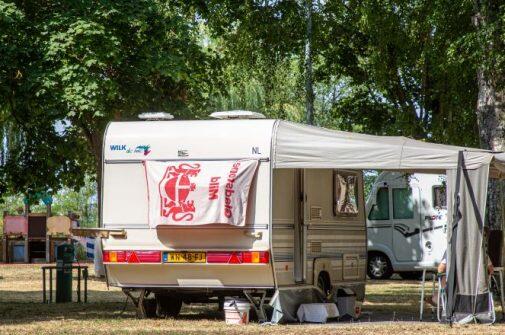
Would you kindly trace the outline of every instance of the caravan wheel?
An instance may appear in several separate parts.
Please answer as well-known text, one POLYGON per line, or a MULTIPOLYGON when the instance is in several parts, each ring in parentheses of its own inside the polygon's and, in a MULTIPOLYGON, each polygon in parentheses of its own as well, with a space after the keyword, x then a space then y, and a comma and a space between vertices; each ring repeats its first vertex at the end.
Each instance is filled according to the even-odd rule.
POLYGON ((372 279, 388 279, 392 276, 393 272, 392 266, 390 260, 386 255, 379 253, 370 253, 368 258, 367 271, 368 276, 372 279))
POLYGON ((182 305, 182 297, 175 295, 168 295, 156 294, 156 314, 161 317, 177 317, 180 312, 182 305))

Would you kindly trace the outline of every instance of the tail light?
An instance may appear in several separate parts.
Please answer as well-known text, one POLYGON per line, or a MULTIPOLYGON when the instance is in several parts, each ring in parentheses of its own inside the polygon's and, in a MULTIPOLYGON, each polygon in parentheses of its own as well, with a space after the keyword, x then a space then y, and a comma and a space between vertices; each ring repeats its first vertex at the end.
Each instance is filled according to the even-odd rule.
POLYGON ((160 263, 162 258, 161 257, 161 252, 159 251, 135 251, 134 253, 137 257, 140 263, 160 263))
POLYGON ((126 252, 124 251, 104 251, 103 254, 103 262, 118 263, 122 263, 126 262, 126 252))
POLYGON ((140 251, 103 251, 103 262, 106 263, 161 263, 161 251, 140 251))
POLYGON ((207 252, 207 263, 237 264, 265 264, 269 263, 269 251, 253 251, 251 252, 207 252))

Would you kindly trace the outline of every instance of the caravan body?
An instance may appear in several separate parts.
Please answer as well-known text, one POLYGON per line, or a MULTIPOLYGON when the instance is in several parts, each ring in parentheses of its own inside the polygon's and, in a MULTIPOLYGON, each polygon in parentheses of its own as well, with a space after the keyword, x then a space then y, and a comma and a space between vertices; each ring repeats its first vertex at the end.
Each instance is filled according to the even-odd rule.
POLYGON ((227 295, 243 295, 244 291, 251 292, 263 292, 270 297, 276 290, 311 286, 328 292, 332 289, 345 288, 353 290, 359 302, 363 300, 366 268, 366 230, 362 171, 356 170, 273 168, 272 161, 276 128, 280 120, 245 120, 163 121, 112 122, 106 130, 104 143, 101 228, 125 230, 123 235, 110 235, 102 240, 108 284, 128 290, 143 289, 156 293, 156 297, 166 296, 188 302, 227 295), (194 163, 233 162, 241 160, 256 160, 258 164, 249 192, 245 224, 241 226, 220 223, 202 222, 192 225, 160 225, 155 228, 149 226, 149 210, 150 202, 146 185, 146 161, 177 165, 194 163))
POLYGON ((367 271, 370 278, 381 279, 389 278, 393 272, 397 272, 405 278, 416 278, 419 266, 437 266, 446 250, 447 240, 447 216, 445 175, 416 173, 408 174, 397 172, 382 172, 378 177, 372 188, 366 203, 368 239, 368 260, 367 271))

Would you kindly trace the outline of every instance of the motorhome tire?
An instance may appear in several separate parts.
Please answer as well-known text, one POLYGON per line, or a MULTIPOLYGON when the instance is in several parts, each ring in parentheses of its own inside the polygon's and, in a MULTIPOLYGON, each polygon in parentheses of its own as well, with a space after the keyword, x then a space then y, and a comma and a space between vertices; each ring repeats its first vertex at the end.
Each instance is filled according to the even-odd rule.
POLYGON ((160 317, 177 317, 180 312, 182 305, 182 297, 176 295, 172 295, 168 296, 169 295, 156 294, 156 314, 160 317))
POLYGON ((393 269, 390 261, 388 257, 381 253, 370 253, 368 259, 367 268, 367 272, 368 276, 372 279, 389 279, 393 273, 393 269))

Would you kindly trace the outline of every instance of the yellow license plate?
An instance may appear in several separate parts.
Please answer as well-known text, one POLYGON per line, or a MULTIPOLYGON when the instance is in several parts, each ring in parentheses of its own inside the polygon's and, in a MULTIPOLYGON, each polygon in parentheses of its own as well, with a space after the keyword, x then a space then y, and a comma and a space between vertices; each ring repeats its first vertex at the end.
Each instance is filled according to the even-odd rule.
POLYGON ((169 252, 167 255, 166 262, 173 263, 205 263, 206 261, 206 253, 204 252, 169 252))

